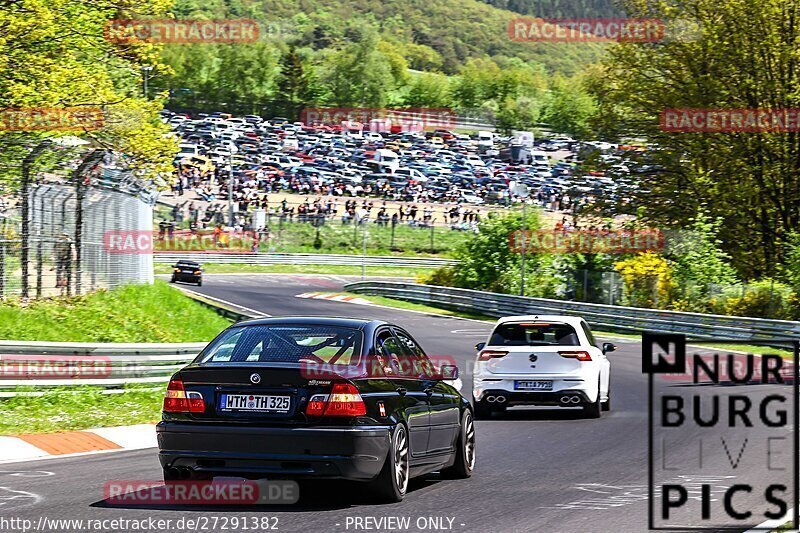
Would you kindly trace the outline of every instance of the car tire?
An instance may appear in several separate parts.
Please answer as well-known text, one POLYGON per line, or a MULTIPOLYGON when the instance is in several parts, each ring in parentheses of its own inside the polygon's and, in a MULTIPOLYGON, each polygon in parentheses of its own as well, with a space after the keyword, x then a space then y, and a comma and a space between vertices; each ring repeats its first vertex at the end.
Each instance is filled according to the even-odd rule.
POLYGON ((611 397, 610 392, 611 394, 610 383, 610 377, 609 380, 607 395, 607 400, 604 402, 602 402, 602 411, 607 412, 611 410, 611 397))
POLYGON ((396 503, 404 500, 410 474, 409 451, 409 438, 408 431, 404 424, 399 424, 393 429, 390 439, 390 448, 382 469, 378 476, 371 484, 380 501, 386 503, 396 503))
POLYGON ((474 414, 475 420, 483 420, 490 419, 491 417, 492 410, 487 406, 485 402, 477 401, 473 402, 475 416, 474 414))
POLYGON ((176 281, 175 277, 171 277, 170 282, 171 283, 175 283, 176 281))
POLYGON ((198 287, 201 287, 202 285, 202 281, 199 281, 197 284, 198 287))
POLYGON ((598 391, 596 401, 583 405, 583 412, 586 418, 600 418, 602 410, 601 403, 600 391, 599 386, 599 379, 598 381, 598 391))
POLYGON ((441 472, 442 477, 449 479, 465 479, 471 477, 474 468, 475 460, 475 430, 473 416, 469 409, 466 409, 462 418, 462 422, 457 441, 457 446, 454 464, 441 472))

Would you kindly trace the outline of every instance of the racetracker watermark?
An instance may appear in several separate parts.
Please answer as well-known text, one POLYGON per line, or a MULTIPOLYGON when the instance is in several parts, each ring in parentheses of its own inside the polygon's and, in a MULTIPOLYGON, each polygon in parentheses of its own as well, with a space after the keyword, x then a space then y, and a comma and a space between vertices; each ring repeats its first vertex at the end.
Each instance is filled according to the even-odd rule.
POLYGON ((509 248, 516 253, 554 253, 558 254, 575 253, 587 254, 592 253, 621 254, 664 250, 664 236, 662 232, 654 229, 646 230, 620 230, 616 231, 596 230, 565 230, 551 229, 528 231, 516 230, 509 235, 509 248))
POLYGON ((0 131, 84 131, 101 129, 104 123, 104 112, 102 108, 90 106, 76 106, 74 107, 46 107, 12 108, 0 109, 0 131))
POLYGON ((357 364, 344 360, 340 363, 332 358, 327 362, 321 361, 301 360, 301 374, 305 379, 322 380, 365 378, 403 378, 442 379, 442 367, 447 366, 457 367, 455 357, 448 355, 429 355, 425 358, 415 355, 391 354, 387 356, 378 354, 369 358, 362 364, 357 364))
POLYGON ((110 358, 102 356, 56 355, 32 355, 0 354, 0 379, 79 379, 106 378, 110 376, 112 371, 110 358))
POLYGON ((661 114, 661 130, 667 132, 737 133, 783 133, 800 131, 800 108, 752 109, 709 109, 687 108, 664 109, 661 114))
POLYGON ((700 347, 705 343, 740 344, 753 341, 718 339, 711 341, 690 341, 694 347, 687 346, 686 336, 678 334, 643 333, 642 369, 648 377, 648 468, 649 492, 648 527, 657 530, 747 530, 768 520, 798 520, 798 441, 798 355, 800 340, 769 338, 770 346, 784 348, 791 358, 772 353, 756 354, 722 353, 717 349, 700 347), (681 478, 719 479, 689 487, 681 478))
POLYGON ((663 21, 654 19, 604 18, 566 19, 516 18, 509 21, 508 33, 511 40, 519 42, 656 42, 664 40, 665 28, 663 21))
POLYGON ((394 108, 334 107, 324 108, 304 108, 300 114, 300 121, 304 124, 310 126, 318 126, 323 125, 348 127, 357 125, 369 129, 374 126, 378 126, 377 130, 399 129, 403 131, 418 129, 453 128, 456 123, 456 113, 450 108, 394 108))
POLYGON ((146 230, 109 230, 104 233, 103 245, 106 252, 110 254, 136 255, 141 254, 147 255, 156 252, 188 251, 239 252, 252 252, 257 251, 259 243, 258 233, 249 231, 237 232, 176 232, 168 235, 146 230))
POLYGON ((111 42, 125 44, 140 42, 145 43, 179 44, 184 43, 198 44, 207 43, 251 43, 259 40, 260 30, 258 22, 248 19, 203 20, 186 19, 115 19, 107 22, 104 29, 105 38, 111 42))
POLYGON ((299 499, 299 486, 295 481, 285 480, 257 480, 253 481, 243 480, 221 479, 200 481, 186 480, 165 482, 160 480, 114 480, 106 482, 104 489, 104 498, 106 503, 112 505, 146 505, 161 504, 184 505, 252 505, 275 504, 295 504, 299 499))

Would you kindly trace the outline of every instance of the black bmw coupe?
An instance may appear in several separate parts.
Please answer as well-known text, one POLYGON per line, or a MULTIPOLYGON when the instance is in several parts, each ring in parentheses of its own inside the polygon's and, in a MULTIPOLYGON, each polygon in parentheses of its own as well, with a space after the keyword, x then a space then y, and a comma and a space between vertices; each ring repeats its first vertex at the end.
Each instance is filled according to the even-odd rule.
POLYGON ((410 478, 437 471, 450 478, 470 478, 475 462, 475 435, 472 406, 453 385, 459 370, 451 363, 435 364, 406 330, 383 321, 337 318, 264 318, 238 323, 223 331, 190 364, 171 377, 164 402, 163 419, 156 428, 165 481, 184 479, 210 479, 216 476, 293 479, 320 478, 357 480, 372 484, 382 501, 397 502, 404 498, 410 478))

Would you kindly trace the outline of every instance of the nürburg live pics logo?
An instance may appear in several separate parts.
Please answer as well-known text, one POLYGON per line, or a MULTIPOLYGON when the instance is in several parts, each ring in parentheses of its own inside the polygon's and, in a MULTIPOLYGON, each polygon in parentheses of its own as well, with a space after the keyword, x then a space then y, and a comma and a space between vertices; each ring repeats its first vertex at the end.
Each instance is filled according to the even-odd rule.
POLYGON ((748 353, 757 342, 725 339, 689 341, 681 334, 643 333, 643 371, 648 377, 648 528, 654 530, 742 531, 752 529, 773 530, 775 526, 767 522, 798 521, 798 341, 794 339, 767 339, 757 353, 748 353))

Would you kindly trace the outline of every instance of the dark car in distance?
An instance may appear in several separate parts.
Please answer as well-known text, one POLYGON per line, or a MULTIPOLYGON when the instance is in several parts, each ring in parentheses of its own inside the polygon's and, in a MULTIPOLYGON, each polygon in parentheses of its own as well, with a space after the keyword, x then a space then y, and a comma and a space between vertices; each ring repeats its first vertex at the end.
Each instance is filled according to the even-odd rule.
POLYGON ((171 283, 180 282, 193 283, 202 286, 202 267, 200 263, 194 261, 184 260, 179 260, 173 267, 173 273, 170 281, 171 283))
POLYGON ((458 378, 457 366, 443 363, 438 369, 410 334, 398 326, 383 321, 317 317, 263 318, 237 323, 221 333, 190 364, 176 373, 169 383, 161 422, 157 426, 159 454, 165 480, 210 479, 215 476, 292 479, 346 479, 370 483, 370 493, 389 503, 403 500, 410 478, 437 471, 450 478, 470 478, 475 463, 475 437, 472 406, 450 382, 458 378))

